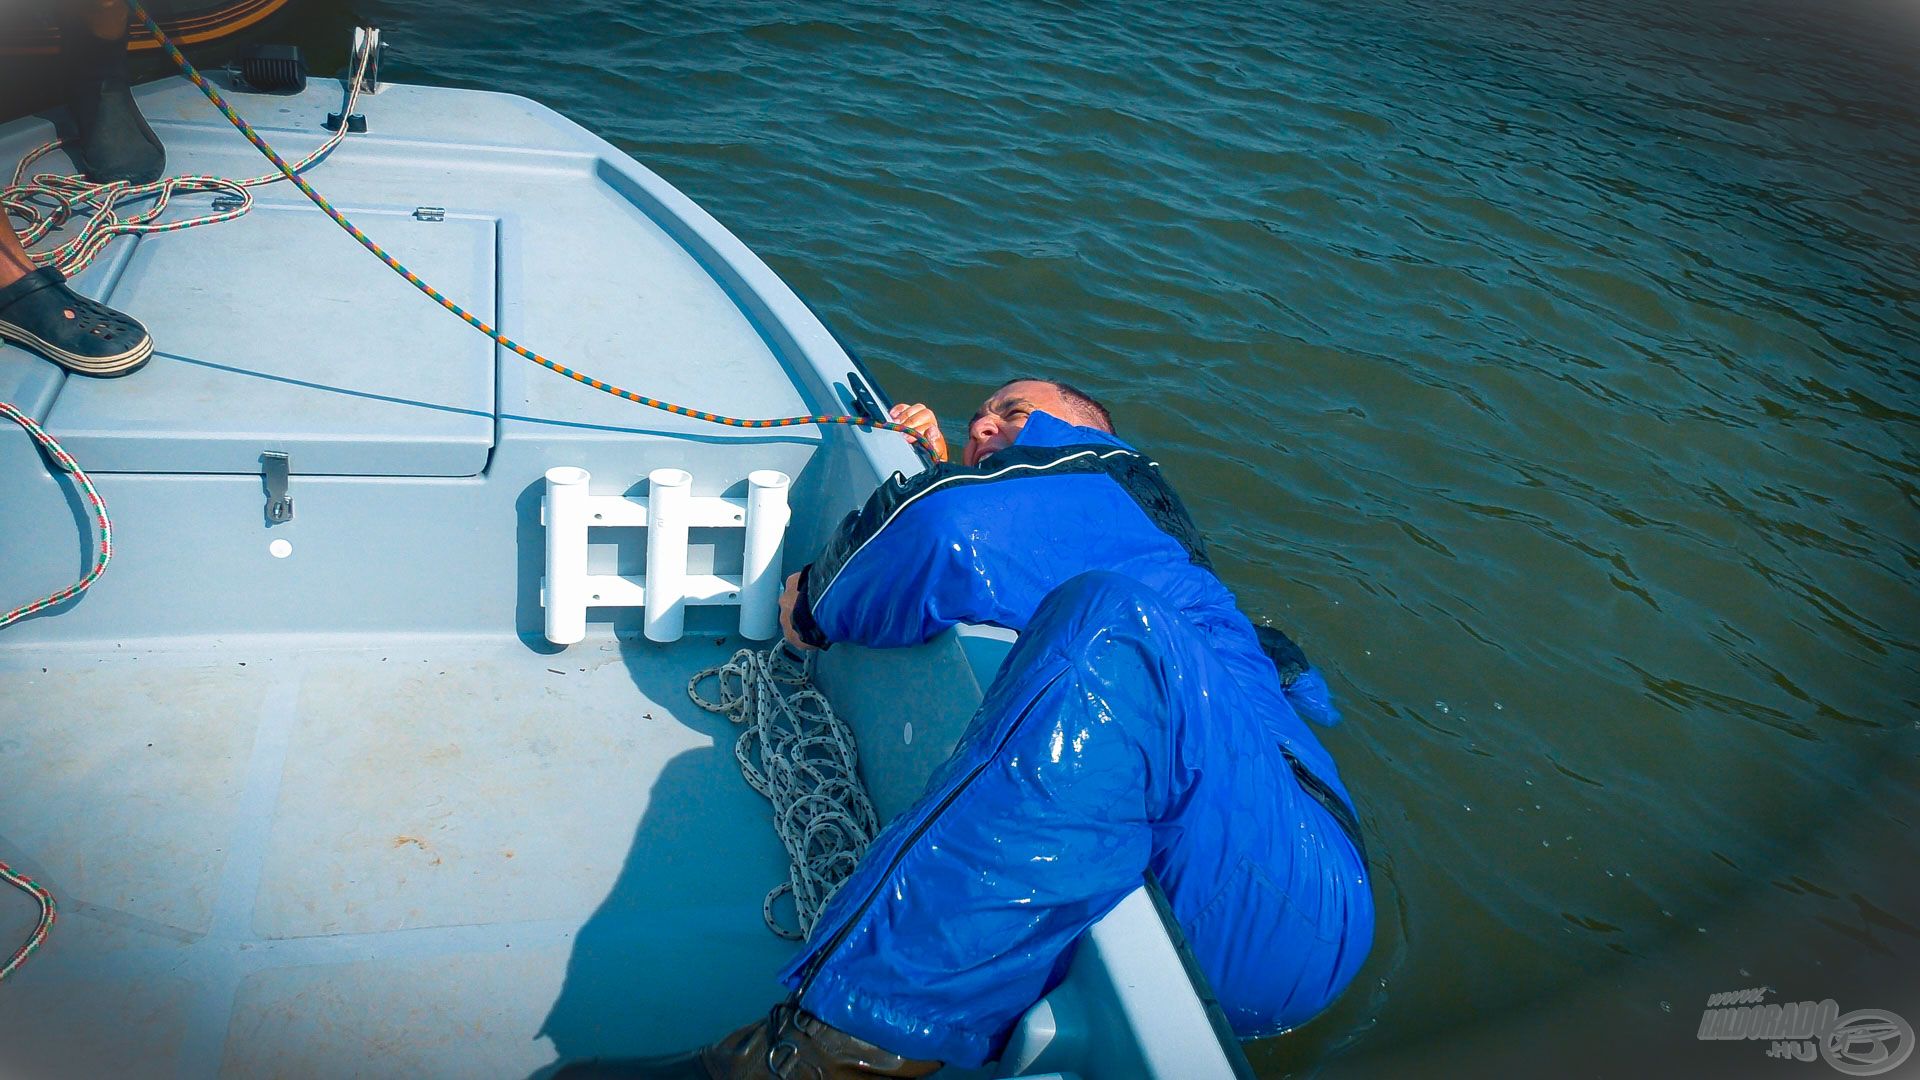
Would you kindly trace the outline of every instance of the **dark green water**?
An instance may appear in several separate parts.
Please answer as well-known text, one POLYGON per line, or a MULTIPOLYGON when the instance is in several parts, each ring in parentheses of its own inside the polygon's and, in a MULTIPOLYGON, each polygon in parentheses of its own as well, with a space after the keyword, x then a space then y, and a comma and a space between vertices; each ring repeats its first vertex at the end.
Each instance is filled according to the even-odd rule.
POLYGON ((1375 857, 1380 929, 1371 960, 1347 996, 1314 1025, 1251 1049, 1262 1074, 1828 1075, 1828 1065, 1766 1061, 1763 1043, 1701 1043, 1694 1037, 1707 994, 1752 987, 1920 1018, 1920 782, 1920 377, 1920 7, 1725 3, 1159 3, 1127 5, 627 4, 588 0, 486 6, 311 0, 276 29, 332 71, 355 20, 385 28, 396 79, 523 92, 573 117, 669 178, 755 248, 852 341, 892 393, 963 417, 987 388, 1013 373, 1059 374, 1100 395, 1186 494, 1247 610, 1275 616, 1330 670, 1349 721, 1327 738, 1360 802, 1375 857))

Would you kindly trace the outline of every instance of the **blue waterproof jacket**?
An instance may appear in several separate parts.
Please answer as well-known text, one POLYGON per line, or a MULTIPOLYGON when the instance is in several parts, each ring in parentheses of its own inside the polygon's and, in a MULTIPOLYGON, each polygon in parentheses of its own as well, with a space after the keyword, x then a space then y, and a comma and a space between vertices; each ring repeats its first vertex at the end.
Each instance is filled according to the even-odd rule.
POLYGON ((986 623, 1023 631, 1041 600, 1064 582, 1090 571, 1118 572, 1156 591, 1209 637, 1215 653, 1259 706, 1259 723, 1351 812, 1351 801, 1330 758, 1301 716, 1329 725, 1338 721, 1322 677, 1283 634, 1257 631, 1213 572, 1199 532, 1154 462, 1109 433, 1034 412, 1012 445, 973 467, 945 462, 909 479, 897 473, 840 526, 817 559, 802 573, 794 621, 799 635, 818 647, 842 641, 876 648, 922 644, 957 623, 986 623))
POLYGON ((1301 1024, 1323 1009, 1354 977, 1372 940, 1373 914, 1356 816, 1331 760, 1301 717, 1333 720, 1324 682, 1283 635, 1255 630, 1211 570, 1198 532, 1154 463, 1111 435, 1033 413, 1014 444, 975 466, 941 464, 911 479, 896 475, 844 522, 802 578, 793 628, 817 646, 839 641, 886 647, 922 643, 958 622, 993 623, 1022 633, 975 716, 918 801, 884 829, 780 976, 804 1007, 829 1024, 907 1057, 972 1067, 999 1053, 1022 1013, 1062 978, 1077 936, 1153 872, 1236 1034, 1252 1038, 1301 1024))

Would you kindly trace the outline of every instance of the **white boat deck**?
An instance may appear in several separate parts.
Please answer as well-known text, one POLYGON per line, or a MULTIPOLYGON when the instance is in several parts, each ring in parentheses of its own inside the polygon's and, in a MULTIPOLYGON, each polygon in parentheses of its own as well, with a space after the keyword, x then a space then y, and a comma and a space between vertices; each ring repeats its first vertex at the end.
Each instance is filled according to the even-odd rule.
MULTIPOLYGON (((289 640, 0 655, 0 851, 30 854, 17 867, 56 887, 62 907, 52 941, 0 990, 0 1070, 10 1076, 525 1076, 566 1055, 671 1051, 746 1021, 784 993, 772 977, 792 948, 761 925, 762 896, 786 871, 765 802, 742 782, 732 748, 735 728, 686 699, 688 674, 729 654, 704 635, 669 647, 607 640, 544 656, 511 639, 324 643, 289 640)), ((37 912, 22 892, 0 891, 0 947, 23 941, 37 912)))

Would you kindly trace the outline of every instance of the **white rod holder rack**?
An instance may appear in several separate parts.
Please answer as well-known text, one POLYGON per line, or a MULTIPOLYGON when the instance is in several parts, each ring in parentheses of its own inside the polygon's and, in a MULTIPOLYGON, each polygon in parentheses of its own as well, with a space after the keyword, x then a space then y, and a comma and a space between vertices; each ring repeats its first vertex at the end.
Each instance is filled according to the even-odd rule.
POLYGON ((548 469, 540 518, 546 530, 545 576, 541 592, 547 639, 565 646, 584 640, 588 608, 644 607, 644 633, 651 641, 677 641, 684 631, 685 610, 688 605, 738 605, 741 636, 763 641, 779 634, 778 603, 782 588, 780 573, 785 531, 790 518, 788 475, 771 469, 750 472, 745 497, 692 496, 692 476, 683 469, 652 469, 645 498, 588 494, 589 472, 565 466, 548 469), (645 573, 642 578, 587 572, 588 530, 608 527, 647 528, 645 573), (697 527, 742 529, 743 561, 740 575, 689 574, 687 570, 688 533, 697 527))

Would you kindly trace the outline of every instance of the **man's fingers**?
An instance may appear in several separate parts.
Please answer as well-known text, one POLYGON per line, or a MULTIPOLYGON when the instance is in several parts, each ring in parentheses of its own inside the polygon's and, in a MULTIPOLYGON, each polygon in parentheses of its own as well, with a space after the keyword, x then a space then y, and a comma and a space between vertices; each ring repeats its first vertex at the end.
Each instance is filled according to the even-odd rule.
POLYGON ((923 405, 915 405, 906 410, 902 421, 908 425, 923 430, 937 431, 939 427, 936 414, 929 408, 923 405))
POLYGON ((936 414, 923 402, 897 404, 889 410, 889 416, 892 421, 913 430, 920 437, 914 438, 908 435, 909 441, 925 445, 931 450, 936 461, 947 461, 946 440, 939 427, 936 414))

